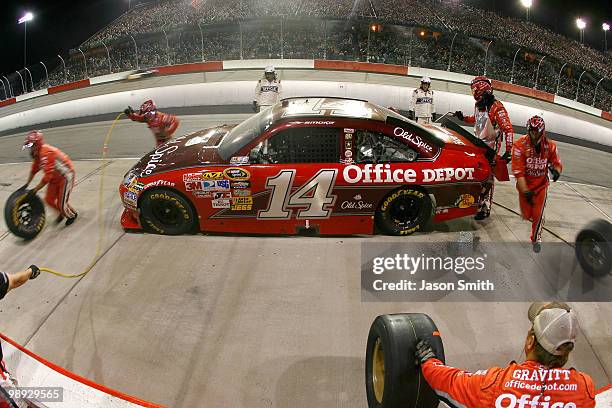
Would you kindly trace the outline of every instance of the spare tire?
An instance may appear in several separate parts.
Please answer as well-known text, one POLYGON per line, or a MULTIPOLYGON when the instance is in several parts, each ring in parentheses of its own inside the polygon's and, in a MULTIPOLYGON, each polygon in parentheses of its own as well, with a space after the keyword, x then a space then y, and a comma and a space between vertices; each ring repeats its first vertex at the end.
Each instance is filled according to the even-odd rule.
POLYGON ((417 313, 379 315, 372 324, 369 332, 366 351, 365 377, 368 408, 403 408, 407 407, 422 408, 438 408, 439 401, 437 396, 424 379, 419 366, 415 364, 415 351, 418 340, 423 339, 427 340, 434 350, 441 361, 445 362, 443 344, 436 326, 430 317, 425 314, 417 313))
POLYGON ((585 272, 594 277, 603 276, 609 273, 612 269, 612 225, 609 221, 602 219, 597 219, 586 225, 577 235, 575 250, 579 262, 585 272))
POLYGON ((12 233, 21 238, 29 240, 37 236, 44 227, 46 222, 45 209, 43 202, 36 194, 25 200, 29 190, 18 190, 9 196, 6 202, 4 211, 5 221, 8 228, 12 233))

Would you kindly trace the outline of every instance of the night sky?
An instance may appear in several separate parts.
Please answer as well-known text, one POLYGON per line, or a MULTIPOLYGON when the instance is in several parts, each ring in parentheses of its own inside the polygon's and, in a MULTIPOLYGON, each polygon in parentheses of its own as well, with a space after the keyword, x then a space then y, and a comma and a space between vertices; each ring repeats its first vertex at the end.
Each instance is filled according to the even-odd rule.
MULTIPOLYGON (((50 68, 59 62, 56 56, 59 52, 64 57, 70 48, 74 48, 127 10, 128 0, 101 0, 67 1, 27 0, 13 1, 4 1, 0 17, 1 24, 2 58, 0 64, 0 73, 7 74, 23 67, 24 26, 16 23, 26 10, 35 14, 34 20, 28 23, 27 32, 28 49, 27 56, 29 66, 37 64, 35 68, 41 73, 33 73, 35 77, 42 74, 42 68, 38 61, 43 60, 50 68)), ((595 48, 602 49, 603 35, 601 24, 604 19, 612 20, 610 2, 605 0, 594 1, 542 0, 535 0, 530 14, 531 20, 578 39, 578 31, 575 26, 575 18, 580 15, 585 18, 588 24, 585 34, 585 41, 595 48)), ((507 15, 524 18, 525 12, 519 0, 462 0, 466 3, 507 15)), ((612 33, 608 33, 608 40, 612 49, 612 33)))

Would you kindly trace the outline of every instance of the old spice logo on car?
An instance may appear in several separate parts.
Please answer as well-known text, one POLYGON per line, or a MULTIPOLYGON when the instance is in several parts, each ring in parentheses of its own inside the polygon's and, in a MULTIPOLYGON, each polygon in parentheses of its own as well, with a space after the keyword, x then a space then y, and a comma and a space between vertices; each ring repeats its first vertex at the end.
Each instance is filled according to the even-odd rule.
POLYGON ((140 175, 142 177, 150 175, 162 161, 163 155, 171 153, 177 150, 180 146, 173 145, 171 146, 164 146, 156 150, 150 157, 149 161, 146 166, 143 170, 140 175))
POLYGON ((394 130, 394 135, 398 137, 402 137, 404 139, 408 141, 415 146, 423 149, 429 152, 432 152, 433 148, 427 143, 419 136, 415 135, 408 131, 407 131, 400 127, 396 127, 394 130))
POLYGON ((422 169, 419 173, 414 169, 391 168, 391 164, 366 164, 363 168, 358 165, 348 165, 343 170, 343 177, 346 182, 351 184, 360 183, 414 183, 421 182, 425 183, 436 182, 444 182, 467 181, 474 180, 475 168, 448 168, 422 169))
POLYGON ((365 202, 361 200, 357 201, 346 201, 342 202, 341 207, 341 209, 346 210, 344 209, 358 210, 371 209, 373 208, 373 204, 365 202))
POLYGON ((498 395, 495 404, 495 408, 535 408, 539 407, 544 408, 578 408, 575 402, 555 402, 551 401, 551 396, 522 394, 518 399, 516 395, 509 393, 498 395))
POLYGON ((241 168, 228 168, 223 172, 226 178, 233 181, 245 181, 250 179, 250 174, 248 170, 241 168))

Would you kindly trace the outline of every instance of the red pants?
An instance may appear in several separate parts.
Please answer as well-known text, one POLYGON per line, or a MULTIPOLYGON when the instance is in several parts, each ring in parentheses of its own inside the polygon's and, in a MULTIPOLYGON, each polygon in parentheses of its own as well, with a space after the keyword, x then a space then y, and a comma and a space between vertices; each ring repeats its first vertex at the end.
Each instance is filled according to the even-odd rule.
POLYGON ((533 204, 529 203, 522 193, 519 192, 519 202, 523 218, 532 222, 532 229, 530 238, 532 242, 541 242, 541 234, 544 222, 544 213, 547 195, 547 187, 534 191, 533 204))
POLYGON ((69 218, 74 217, 74 213, 68 203, 69 198, 74 184, 75 176, 73 171, 64 177, 54 179, 48 184, 45 199, 46 203, 51 207, 57 210, 61 216, 69 218))

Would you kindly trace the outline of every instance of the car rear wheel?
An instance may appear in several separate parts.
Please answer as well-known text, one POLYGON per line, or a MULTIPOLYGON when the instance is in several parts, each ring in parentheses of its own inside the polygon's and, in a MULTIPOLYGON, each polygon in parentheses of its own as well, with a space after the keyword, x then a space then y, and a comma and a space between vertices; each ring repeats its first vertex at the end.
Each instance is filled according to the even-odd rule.
POLYGON ((445 361, 443 345, 436 326, 429 316, 419 313, 404 313, 378 316, 372 324, 369 332, 366 349, 365 380, 368 408, 396 408, 405 407, 428 408, 438 407, 438 397, 423 378, 419 366, 415 364, 415 352, 418 341, 422 339, 426 340, 431 346, 440 360, 445 361))
POLYGON ((578 260, 584 271, 591 275, 596 277, 608 274, 612 269, 612 224, 606 220, 602 219, 591 221, 585 228, 581 230, 577 236, 575 249, 578 260))
POLYGON ((4 211, 5 221, 8 228, 12 233, 21 238, 26 239, 32 239, 37 236, 44 227, 46 222, 46 218, 44 205, 41 199, 36 194, 26 200, 26 196, 29 191, 24 189, 16 191, 10 195, 6 202, 4 211))
POLYGON ((191 232, 194 228, 196 219, 195 212, 188 200, 179 193, 169 189, 154 189, 143 192, 140 202, 141 218, 141 225, 149 232, 165 235, 179 235, 191 232))
POLYGON ((387 195, 380 204, 375 215, 375 221, 377 226, 383 233, 391 235, 408 235, 425 228, 432 216, 433 205, 428 195, 422 189, 411 187, 401 187, 387 195))

